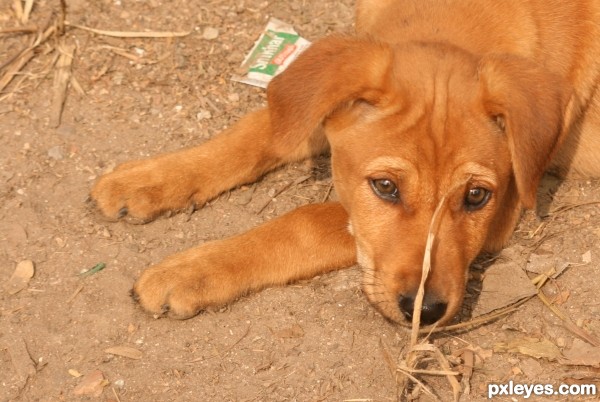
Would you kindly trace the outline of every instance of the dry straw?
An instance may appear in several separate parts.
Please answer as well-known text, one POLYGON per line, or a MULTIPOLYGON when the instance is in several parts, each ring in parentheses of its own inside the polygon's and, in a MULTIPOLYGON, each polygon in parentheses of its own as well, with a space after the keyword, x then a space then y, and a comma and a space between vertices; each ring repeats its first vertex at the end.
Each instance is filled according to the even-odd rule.
POLYGON ((453 370, 449 362, 440 350, 434 345, 428 342, 429 335, 426 336, 422 343, 418 343, 420 331, 421 313, 425 291, 425 284, 431 270, 431 254, 435 239, 436 234, 439 228, 446 199, 444 195, 439 202, 432 217, 429 228, 422 267, 422 273, 421 280, 414 304, 411 335, 410 347, 405 359, 397 369, 406 376, 400 384, 400 392, 403 394, 408 386, 407 378, 415 383, 431 397, 437 400, 438 398, 421 382, 412 374, 420 374, 440 376, 445 376, 452 388, 454 400, 458 401, 461 391, 461 387, 456 377, 459 373, 453 370), (416 369, 416 368, 424 354, 431 355, 438 363, 441 370, 432 370, 416 369))
MULTIPOLYGON (((22 72, 26 65, 40 53, 39 46, 50 44, 56 55, 50 68, 54 70, 53 99, 50 114, 50 125, 57 128, 60 124, 61 117, 68 89, 72 87, 80 93, 84 93, 82 88, 72 75, 71 71, 76 49, 76 45, 69 43, 65 34, 65 26, 86 31, 99 35, 124 38, 167 38, 188 36, 192 31, 181 32, 175 31, 145 31, 139 32, 102 30, 72 23, 66 21, 67 7, 65 0, 60 0, 60 12, 46 29, 28 25, 34 6, 34 0, 13 0, 13 7, 17 19, 21 27, 9 28, 0 30, 0 35, 15 34, 35 34, 30 44, 0 66, 0 87, 1 101, 13 95, 28 76, 22 72), (22 76, 7 94, 3 92, 17 76, 22 76)), ((146 64, 155 64, 165 59, 146 61, 138 58, 134 61, 146 64)), ((115 53, 131 58, 132 56, 117 49, 110 49, 115 53)))

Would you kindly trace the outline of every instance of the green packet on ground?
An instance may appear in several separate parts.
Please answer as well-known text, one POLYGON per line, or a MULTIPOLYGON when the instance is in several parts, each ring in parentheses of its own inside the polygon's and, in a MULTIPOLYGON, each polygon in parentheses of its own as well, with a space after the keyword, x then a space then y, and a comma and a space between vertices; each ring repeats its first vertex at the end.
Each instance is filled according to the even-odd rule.
POLYGON ((232 80, 264 88, 266 88, 271 79, 285 70, 294 59, 307 48, 310 46, 310 42, 299 36, 292 26, 275 18, 271 18, 268 23, 263 33, 257 41, 254 46, 241 65, 240 75, 234 75, 232 80))

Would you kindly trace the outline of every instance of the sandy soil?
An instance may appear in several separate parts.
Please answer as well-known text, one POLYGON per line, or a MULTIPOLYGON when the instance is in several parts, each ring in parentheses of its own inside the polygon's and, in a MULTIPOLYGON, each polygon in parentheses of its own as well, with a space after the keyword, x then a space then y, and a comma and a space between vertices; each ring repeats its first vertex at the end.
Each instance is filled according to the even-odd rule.
MULTIPOLYGON (((67 18, 70 23, 114 31, 193 31, 182 38, 114 38, 67 26, 61 43, 76 46, 71 84, 59 127, 53 127, 53 80, 59 40, 52 38, 37 48, 35 55, 0 96, 0 286, 0 375, 0 401, 60 401, 83 400, 122 401, 385 401, 398 399, 399 370, 409 337, 406 329, 385 321, 369 304, 360 291, 360 273, 356 268, 286 287, 270 289, 186 321, 155 319, 134 306, 127 293, 142 269, 179 250, 238 233, 303 204, 333 197, 326 159, 288 166, 269 175, 256 185, 230 191, 194 213, 173 215, 145 225, 104 222, 86 202, 91 185, 103 173, 121 162, 200 144, 249 111, 265 104, 264 91, 229 80, 271 15, 291 23, 310 41, 331 33, 351 30, 352 1, 175 0, 171 1, 69 0, 67 18), (32 260, 36 273, 21 291, 6 287, 19 262, 32 260), (271 198, 283 187, 306 174, 311 177, 271 198), (93 275, 80 275, 101 262, 107 266, 93 275), (218 29, 217 38, 205 39, 205 28, 218 29)), ((432 340, 468 382, 465 349, 478 351, 466 401, 484 400, 490 383, 600 384, 600 351, 579 340, 600 332, 600 293, 597 285, 600 274, 600 183, 596 181, 557 181, 549 177, 540 189, 541 213, 525 213, 510 248, 484 272, 476 269, 475 279, 485 278, 494 266, 549 269, 571 263, 562 275, 544 286, 549 299, 574 323, 570 326, 534 297, 515 312, 492 323, 459 332, 435 334, 432 340), (583 348, 586 359, 572 355, 574 346, 583 348)), ((27 24, 19 24, 10 0, 0 0, 0 29, 23 26, 44 27, 60 13, 59 0, 37 0, 27 24)), ((504 287, 517 287, 517 275, 502 273, 494 280, 472 283, 465 314, 504 287)), ((0 65, 28 46, 35 34, 17 33, 0 35, 0 65)), ((443 400, 451 400, 451 390, 444 377, 423 376, 419 378, 443 400)), ((576 400, 554 395, 537 400, 576 400)))

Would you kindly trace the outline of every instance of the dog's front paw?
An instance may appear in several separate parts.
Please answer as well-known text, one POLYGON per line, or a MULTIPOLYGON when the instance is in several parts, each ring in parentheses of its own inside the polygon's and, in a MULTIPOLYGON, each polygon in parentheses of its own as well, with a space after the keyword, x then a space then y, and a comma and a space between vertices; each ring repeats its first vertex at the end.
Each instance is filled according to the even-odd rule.
POLYGON ((136 282, 132 290, 132 296, 146 311, 159 316, 166 315, 172 318, 181 319, 192 318, 207 307, 222 305, 237 298, 244 291, 242 283, 236 279, 234 275, 225 264, 220 265, 209 257, 206 260, 203 246, 171 257, 157 265, 146 269, 136 282))
POLYGON ((161 213, 166 211, 183 209, 189 206, 191 197, 194 193, 191 178, 177 166, 175 161, 165 158, 157 158, 144 161, 136 161, 123 164, 114 171, 103 176, 96 183, 91 192, 91 198, 104 216, 110 219, 115 220, 126 217, 135 222, 146 222, 155 218, 161 213))

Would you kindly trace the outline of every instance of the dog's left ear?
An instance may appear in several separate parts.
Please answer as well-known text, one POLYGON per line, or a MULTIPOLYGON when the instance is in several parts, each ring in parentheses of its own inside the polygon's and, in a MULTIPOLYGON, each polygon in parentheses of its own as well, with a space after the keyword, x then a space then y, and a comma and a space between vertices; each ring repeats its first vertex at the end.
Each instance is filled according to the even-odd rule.
POLYGON ((481 84, 483 101, 486 111, 506 133, 518 192, 524 207, 532 209, 535 205, 537 187, 545 170, 567 131, 565 120, 572 89, 564 79, 527 59, 511 55, 490 55, 483 58, 479 67, 479 77, 481 84))
POLYGON ((317 41, 291 64, 287 70, 271 82, 267 91, 271 127, 274 134, 272 146, 277 150, 278 144, 286 144, 284 148, 288 149, 312 134, 328 116, 338 108, 357 100, 361 100, 371 104, 378 104, 384 97, 390 86, 394 54, 392 48, 387 44, 377 42, 370 39, 345 36, 332 36, 317 41))

